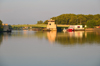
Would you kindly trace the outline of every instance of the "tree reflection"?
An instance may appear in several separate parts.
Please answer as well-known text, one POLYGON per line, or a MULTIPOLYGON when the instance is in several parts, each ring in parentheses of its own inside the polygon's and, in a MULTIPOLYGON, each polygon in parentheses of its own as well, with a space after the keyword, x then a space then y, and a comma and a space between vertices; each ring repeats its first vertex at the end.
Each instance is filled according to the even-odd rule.
POLYGON ((70 32, 65 32, 67 33, 53 31, 48 31, 50 32, 35 32, 34 36, 35 36, 42 39, 44 36, 47 40, 48 39, 49 42, 52 43, 57 42, 57 44, 66 45, 74 45, 78 44, 82 45, 87 43, 88 44, 96 44, 94 43, 99 44, 100 44, 100 39, 99 35, 100 37, 100 32, 95 32, 91 31, 93 32, 87 31, 89 32, 85 31, 78 31, 72 32, 74 31, 70 32))
POLYGON ((62 32, 58 32, 58 33, 55 31, 49 31, 51 32, 47 32, 47 40, 48 38, 49 42, 54 43, 52 42, 57 42, 58 44, 65 45, 73 45, 80 44, 80 45, 88 43, 86 44, 92 44, 97 43, 95 44, 100 44, 100 39, 99 35, 100 37, 100 32, 92 32, 88 31, 90 32, 84 31, 78 31, 72 32, 74 31, 64 33, 62 32))
POLYGON ((0 33, 0 46, 3 40, 3 35, 4 34, 0 33))
POLYGON ((48 31, 42 32, 41 30, 41 32, 27 31, 17 31, 10 33, 6 33, 0 34, 0 45, 3 39, 8 39, 8 37, 18 37, 29 38, 33 37, 31 38, 37 38, 41 40, 45 38, 46 39, 51 43, 54 44, 54 42, 58 44, 65 45, 74 45, 81 44, 79 45, 88 44, 100 44, 100 32, 86 31, 78 31, 72 32, 74 31, 70 32, 64 32, 66 33, 53 31, 46 32, 48 31))
POLYGON ((35 32, 33 36, 34 37, 38 37, 40 39, 46 38, 47 40, 47 35, 46 37, 47 33, 45 32, 40 32, 42 31, 38 32, 35 32))
POLYGON ((100 44, 100 39, 99 35, 100 37, 100 32, 86 32, 80 31, 77 31, 73 32, 68 32, 64 34, 62 32, 62 36, 61 33, 57 33, 57 35, 56 42, 60 43, 62 45, 73 45, 80 44, 80 45, 88 43, 89 44, 94 44, 92 43, 100 44))

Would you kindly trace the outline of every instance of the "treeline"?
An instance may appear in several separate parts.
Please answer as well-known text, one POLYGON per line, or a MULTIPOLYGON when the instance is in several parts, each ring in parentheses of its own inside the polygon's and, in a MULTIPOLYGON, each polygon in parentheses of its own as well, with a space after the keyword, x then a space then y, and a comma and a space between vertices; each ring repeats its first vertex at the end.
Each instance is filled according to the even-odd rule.
POLYGON ((3 30, 3 27, 1 19, 0 21, 0 32, 4 31, 3 30))
MULTIPOLYGON (((52 17, 51 19, 55 20, 56 23, 59 24, 72 25, 77 25, 81 24, 82 25, 86 25, 88 21, 89 22, 91 20, 92 20, 96 23, 94 24, 98 26, 99 24, 100 26, 100 14, 94 14, 96 15, 88 14, 90 15, 78 14, 79 15, 73 14, 64 14, 60 15, 56 17, 52 17)), ((42 23, 47 24, 48 22, 48 20, 44 21, 44 22, 40 20, 41 21, 37 21, 37 24, 41 24, 42 23)))

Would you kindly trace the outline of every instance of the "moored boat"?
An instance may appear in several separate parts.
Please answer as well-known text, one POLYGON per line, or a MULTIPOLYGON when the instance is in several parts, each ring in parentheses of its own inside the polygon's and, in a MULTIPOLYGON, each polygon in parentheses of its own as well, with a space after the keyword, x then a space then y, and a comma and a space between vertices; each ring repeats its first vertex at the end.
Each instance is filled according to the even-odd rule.
POLYGON ((71 27, 66 30, 68 31, 74 31, 76 30, 72 27, 71 27))

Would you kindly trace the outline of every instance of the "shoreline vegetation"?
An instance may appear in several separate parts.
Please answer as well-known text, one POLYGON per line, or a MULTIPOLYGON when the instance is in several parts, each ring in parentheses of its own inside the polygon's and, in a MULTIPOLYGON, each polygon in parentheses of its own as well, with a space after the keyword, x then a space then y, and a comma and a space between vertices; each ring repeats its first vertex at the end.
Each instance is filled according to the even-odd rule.
MULTIPOLYGON (((94 14, 96 15, 88 14, 90 15, 78 14, 79 15, 73 14, 61 14, 63 15, 58 15, 60 16, 49 18, 55 20, 56 25, 57 24, 68 25, 85 25, 90 24, 90 22, 95 25, 98 26, 100 25, 100 14, 94 14)), ((41 21, 37 21, 37 24, 47 24, 48 22, 48 20, 45 20, 44 22, 40 20, 41 21)))
POLYGON ((1 19, 0 22, 0 33, 3 32, 3 27, 1 19))
MULTIPOLYGON (((59 27, 65 28, 64 27, 60 26, 57 25, 84 25, 83 26, 87 25, 87 28, 95 28, 95 26, 100 26, 100 14, 94 14, 96 15, 88 14, 90 15, 79 14, 75 15, 77 14, 62 14, 60 15, 55 17, 49 18, 55 20, 55 24, 56 23, 58 28, 59 27)), ((10 25, 10 29, 11 28, 14 30, 24 30, 28 29, 39 28, 43 29, 47 27, 48 20, 45 20, 44 22, 41 20, 36 22, 38 23, 36 24, 22 24, 14 25, 10 25)), ((3 31, 2 25, 2 21, 0 19, 0 31, 3 31)))
MULTIPOLYGON (((77 14, 62 14, 60 15, 55 17, 49 18, 55 20, 55 23, 58 25, 84 25, 82 26, 87 25, 88 28, 94 28, 96 26, 100 26, 100 14, 94 14, 96 15, 88 14, 90 15, 79 14, 75 15, 77 14)), ((36 24, 31 25, 33 24, 27 24, 19 25, 21 24, 15 25, 11 25, 13 29, 14 27, 14 30, 17 26, 18 28, 21 27, 21 28, 24 27, 32 28, 32 27, 36 28, 40 27, 41 28, 46 28, 47 23, 48 25, 48 20, 45 20, 44 22, 41 20, 36 22, 38 23, 36 24)))

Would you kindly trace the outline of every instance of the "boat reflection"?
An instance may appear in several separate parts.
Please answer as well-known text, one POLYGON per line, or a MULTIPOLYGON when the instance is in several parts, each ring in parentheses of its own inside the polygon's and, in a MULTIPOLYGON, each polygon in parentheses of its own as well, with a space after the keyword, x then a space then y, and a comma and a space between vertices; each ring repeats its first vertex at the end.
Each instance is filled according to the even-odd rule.
POLYGON ((62 32, 58 32, 58 33, 55 31, 49 31, 51 32, 47 32, 47 37, 49 41, 49 42, 54 43, 52 42, 57 42, 58 44, 65 45, 73 45, 80 44, 80 45, 88 43, 89 44, 94 44, 95 43, 100 44, 100 40, 99 42, 100 37, 98 36, 100 36, 100 32, 88 32, 82 31, 78 31, 72 32, 74 31, 64 33, 62 32))
POLYGON ((68 32, 69 36, 71 37, 82 38, 84 33, 84 31, 74 31, 76 32, 71 31, 73 32, 68 32))
POLYGON ((48 40, 51 44, 55 44, 55 43, 63 45, 72 45, 81 44, 79 45, 88 44, 100 44, 100 32, 95 32, 91 31, 93 32, 89 31, 76 31, 72 32, 74 31, 68 32, 64 32, 66 33, 62 32, 53 31, 45 32, 41 32, 27 31, 12 31, 12 33, 6 33, 0 34, 0 45, 2 42, 4 38, 4 41, 9 39, 10 37, 13 38, 17 38, 15 37, 23 39, 24 38, 39 38, 36 40, 43 40, 47 41, 48 40))
POLYGON ((47 32, 47 37, 50 43, 51 41, 51 43, 55 42, 56 39, 60 37, 64 38, 64 37, 68 38, 67 37, 73 38, 72 37, 78 38, 82 38, 84 33, 84 31, 80 31, 72 32, 74 31, 64 33, 62 32, 58 32, 57 34, 57 31, 49 31, 51 32, 47 32))

